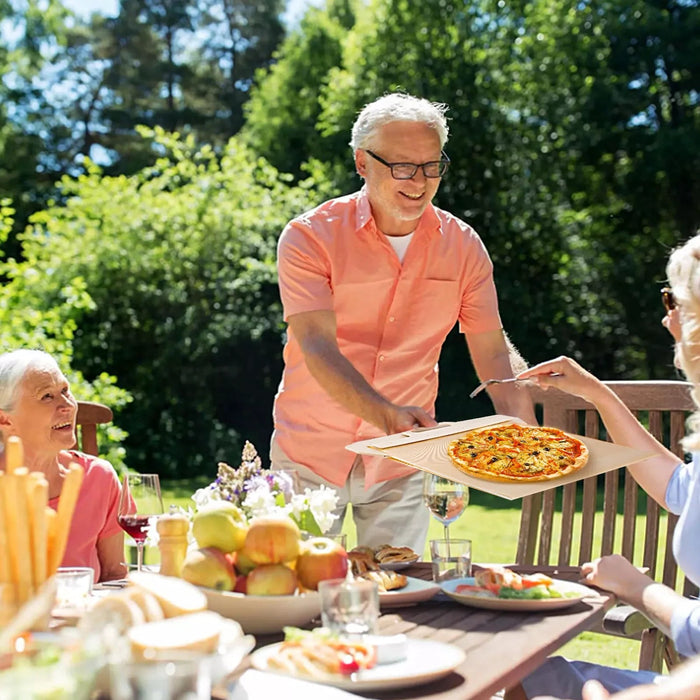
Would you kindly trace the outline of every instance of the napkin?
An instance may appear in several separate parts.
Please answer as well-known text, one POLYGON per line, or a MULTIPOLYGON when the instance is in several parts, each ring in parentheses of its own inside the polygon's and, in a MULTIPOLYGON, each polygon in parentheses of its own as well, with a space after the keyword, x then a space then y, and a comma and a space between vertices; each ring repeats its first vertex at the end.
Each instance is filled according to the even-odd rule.
POLYGON ((249 669, 244 672, 234 685, 229 696, 229 700, 258 700, 275 697, 300 698, 307 700, 367 700, 367 696, 359 696, 331 686, 309 682, 285 676, 271 674, 249 669))

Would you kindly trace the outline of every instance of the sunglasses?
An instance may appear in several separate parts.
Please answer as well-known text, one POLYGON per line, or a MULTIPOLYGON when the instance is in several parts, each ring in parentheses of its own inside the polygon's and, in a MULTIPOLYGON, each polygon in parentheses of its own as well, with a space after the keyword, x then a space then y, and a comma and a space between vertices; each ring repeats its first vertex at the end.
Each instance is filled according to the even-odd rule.
POLYGON ((663 287, 661 291, 662 302, 667 313, 675 309, 677 305, 675 298, 672 291, 669 287, 663 287))

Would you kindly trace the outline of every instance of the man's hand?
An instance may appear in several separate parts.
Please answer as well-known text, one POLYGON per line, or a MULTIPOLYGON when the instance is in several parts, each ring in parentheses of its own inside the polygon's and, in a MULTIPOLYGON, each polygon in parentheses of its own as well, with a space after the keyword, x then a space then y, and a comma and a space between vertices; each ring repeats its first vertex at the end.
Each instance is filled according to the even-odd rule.
POLYGON ((418 427, 435 427, 437 423, 434 418, 421 408, 416 406, 399 406, 392 404, 387 404, 383 425, 379 426, 388 434, 398 433, 408 431, 418 427))

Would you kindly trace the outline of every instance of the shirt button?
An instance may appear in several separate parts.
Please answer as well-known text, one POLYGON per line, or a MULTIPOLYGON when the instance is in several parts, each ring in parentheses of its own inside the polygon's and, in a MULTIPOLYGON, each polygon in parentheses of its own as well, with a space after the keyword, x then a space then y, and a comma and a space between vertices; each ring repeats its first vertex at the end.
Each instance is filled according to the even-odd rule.
POLYGON ((380 362, 383 362, 384 360, 384 355, 380 355, 378 359, 379 359, 380 362))
POLYGON ((395 317, 394 316, 390 316, 389 319, 389 321, 393 323, 395 321, 395 317))

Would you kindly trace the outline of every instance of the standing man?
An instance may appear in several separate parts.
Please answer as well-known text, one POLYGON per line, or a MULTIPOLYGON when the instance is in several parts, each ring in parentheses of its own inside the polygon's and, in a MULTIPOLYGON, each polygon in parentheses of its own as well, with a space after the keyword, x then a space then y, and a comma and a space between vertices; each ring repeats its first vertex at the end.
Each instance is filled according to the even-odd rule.
MULTIPOLYGON (((291 221, 282 232, 278 248, 279 285, 288 329, 283 377, 274 404, 275 431, 271 443, 271 467, 297 469, 303 486, 329 484, 337 490, 342 512, 335 529, 341 527, 347 504, 351 503, 359 545, 377 546, 384 543, 409 546, 422 555, 430 516, 422 501, 422 472, 382 457, 357 456, 344 448, 350 442, 436 424, 433 411, 438 388, 438 360, 444 339, 458 320, 476 371, 480 379, 513 377, 512 364, 522 361, 502 330, 490 258, 477 233, 464 222, 430 204, 450 161, 442 150, 447 139, 446 106, 403 94, 388 94, 365 106, 353 126, 351 142, 356 170, 366 183, 359 192, 328 201, 291 221)), ((497 411, 536 423, 528 393, 511 384, 488 388, 497 411)))

